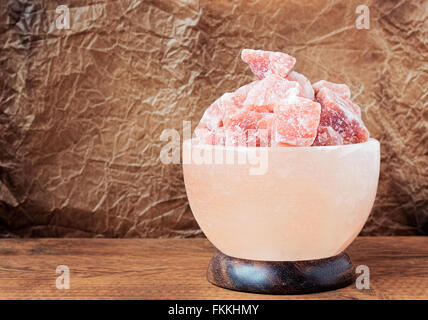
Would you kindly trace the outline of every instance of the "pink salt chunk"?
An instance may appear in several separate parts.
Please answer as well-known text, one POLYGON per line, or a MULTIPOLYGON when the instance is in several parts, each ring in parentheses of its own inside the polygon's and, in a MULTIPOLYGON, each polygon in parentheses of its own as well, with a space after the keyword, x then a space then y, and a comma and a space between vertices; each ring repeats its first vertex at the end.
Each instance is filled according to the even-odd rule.
POLYGON ((257 130, 250 130, 248 136, 248 145, 252 145, 266 147, 271 145, 271 129, 273 125, 274 117, 274 113, 263 113, 262 118, 258 121, 257 126, 257 130))
POLYGON ((326 127, 320 126, 318 129, 317 135, 314 142, 311 146, 323 146, 342 145, 343 143, 343 139, 341 135, 331 127, 326 127))
POLYGON ((243 104, 244 108, 258 112, 273 112, 273 105, 291 96, 295 96, 300 94, 301 88, 298 82, 288 80, 275 75, 270 75, 259 81, 250 89, 246 98, 243 104))
POLYGON ((261 137, 259 130, 255 129, 249 129, 247 130, 240 128, 236 129, 227 129, 226 140, 226 146, 244 146, 251 147, 264 146, 268 146, 268 139, 265 133, 261 137))
POLYGON ((367 141, 369 137, 369 133, 361 118, 351 107, 348 100, 342 98, 329 89, 327 88, 321 88, 317 94, 316 99, 321 105, 321 111, 320 126, 330 127, 342 136, 344 144, 350 144, 363 142, 367 141))
POLYGON ((234 92, 233 91, 233 95, 232 99, 236 106, 242 106, 247 97, 247 96, 249 92, 259 81, 254 81, 250 83, 239 88, 234 92))
POLYGON ((300 87, 301 87, 300 96, 313 100, 314 100, 314 90, 312 86, 310 81, 302 74, 299 73, 295 71, 293 71, 288 75, 287 79, 291 81, 295 81, 299 83, 300 87))
MULTIPOLYGON (((336 84, 323 80, 316 83, 319 83, 323 81, 329 85, 322 87, 319 88, 321 89, 316 90, 316 95, 323 88, 325 88, 329 90, 329 92, 333 93, 337 96, 339 97, 340 101, 343 105, 343 106, 352 111, 356 114, 361 117, 361 110, 359 106, 353 103, 350 99, 350 92, 349 87, 344 84, 336 84)), ((316 85, 315 83, 314 86, 316 85)))
POLYGON ((195 134, 198 138, 200 143, 204 144, 215 145, 225 145, 225 139, 226 137, 224 128, 218 128, 214 131, 212 131, 206 128, 202 128, 198 126, 195 130, 195 134))
POLYGON ((345 99, 350 99, 350 95, 351 95, 349 87, 345 84, 338 84, 330 82, 325 80, 321 80, 313 84, 312 86, 315 92, 315 95, 319 90, 323 88, 327 88, 334 92, 342 98, 345 99))
POLYGON ((246 145, 250 147, 261 147, 259 146, 265 147, 270 146, 270 130, 266 129, 251 129, 247 131, 247 141, 246 145))
POLYGON ((204 129, 208 129, 210 131, 214 131, 219 128, 223 127, 223 121, 227 113, 228 114, 233 114, 239 112, 242 105, 247 96, 249 90, 254 86, 256 82, 254 82, 238 88, 234 93, 226 93, 219 98, 213 103, 208 107, 203 116, 195 131, 196 136, 202 141, 206 141, 205 143, 209 144, 213 137, 212 133, 209 134, 204 131, 204 129))
POLYGON ((239 127, 237 128, 226 128, 225 130, 226 134, 225 143, 226 146, 246 146, 247 144, 247 130, 239 127))
POLYGON ((225 119, 226 137, 226 145, 231 146, 231 145, 261 146, 270 146, 271 129, 274 117, 272 113, 261 113, 245 110, 242 111, 231 115, 225 119))
POLYGON ((263 113, 261 118, 258 121, 257 125, 258 129, 269 129, 272 127, 274 119, 274 114, 272 113, 263 113))
POLYGON ((241 53, 241 57, 243 61, 247 63, 252 71, 258 79, 262 79, 271 74, 275 74, 284 78, 288 77, 287 76, 294 66, 296 62, 295 58, 284 53, 259 50, 247 49, 243 49, 241 53))
POLYGON ((316 136, 320 118, 321 107, 318 103, 308 99, 300 97, 292 97, 287 100, 275 105, 274 110, 275 117, 273 125, 272 140, 279 146, 309 146, 313 143, 316 136))
POLYGON ((344 99, 339 97, 341 96, 338 96, 341 101, 341 102, 347 109, 351 111, 359 117, 361 117, 361 110, 359 106, 351 101, 350 99, 344 99))
POLYGON ((240 109, 242 110, 236 111, 227 110, 231 113, 227 113, 224 119, 224 125, 226 128, 235 129, 240 128, 245 130, 252 129, 257 129, 257 125, 259 120, 263 118, 262 114, 254 111, 244 110, 240 109))
POLYGON ((207 108, 201 119, 200 124, 202 128, 207 128, 210 130, 215 130, 215 129, 223 126, 222 122, 225 115, 226 109, 230 107, 234 107, 235 105, 232 99, 234 95, 231 93, 225 93, 207 108))

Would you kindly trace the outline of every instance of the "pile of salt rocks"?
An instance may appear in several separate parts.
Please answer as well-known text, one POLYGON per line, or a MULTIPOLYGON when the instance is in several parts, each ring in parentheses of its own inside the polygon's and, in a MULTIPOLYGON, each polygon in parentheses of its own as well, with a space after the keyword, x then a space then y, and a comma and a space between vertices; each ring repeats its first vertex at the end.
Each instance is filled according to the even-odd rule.
POLYGON ((360 107, 351 101, 349 87, 344 84, 337 84, 323 80, 313 84, 303 75, 292 70, 296 62, 295 58, 285 53, 247 49, 243 49, 241 55, 242 60, 248 64, 258 80, 252 82, 239 88, 234 92, 224 94, 219 98, 207 109, 195 130, 195 134, 200 143, 214 145, 237 146, 324 146, 360 143, 367 141, 369 137, 369 133, 362 120, 360 107))

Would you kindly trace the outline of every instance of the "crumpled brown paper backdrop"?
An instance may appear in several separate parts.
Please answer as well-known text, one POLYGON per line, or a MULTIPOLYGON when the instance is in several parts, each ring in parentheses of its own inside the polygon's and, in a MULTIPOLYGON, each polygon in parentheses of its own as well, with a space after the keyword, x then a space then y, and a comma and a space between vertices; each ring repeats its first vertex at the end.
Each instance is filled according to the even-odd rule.
POLYGON ((180 165, 163 165, 158 157, 164 143, 159 139, 163 129, 174 128, 181 130, 183 120, 193 120, 193 128, 207 106, 224 92, 233 90, 253 79, 250 70, 238 57, 243 47, 283 51, 297 57, 296 70, 305 74, 313 81, 322 79, 349 84, 356 102, 361 105, 365 122, 374 137, 382 142, 382 161, 379 191, 373 212, 363 231, 365 235, 393 235, 428 234, 428 136, 427 132, 428 34, 428 11, 426 1, 365 1, 370 9, 370 30, 360 30, 355 27, 356 8, 362 1, 263 1, 224 1, 168 0, 138 1, 70 0, 71 30, 59 30, 55 27, 56 7, 65 1, 4 1, 0 5, 0 236, 19 236, 193 237, 202 234, 189 209, 180 165))

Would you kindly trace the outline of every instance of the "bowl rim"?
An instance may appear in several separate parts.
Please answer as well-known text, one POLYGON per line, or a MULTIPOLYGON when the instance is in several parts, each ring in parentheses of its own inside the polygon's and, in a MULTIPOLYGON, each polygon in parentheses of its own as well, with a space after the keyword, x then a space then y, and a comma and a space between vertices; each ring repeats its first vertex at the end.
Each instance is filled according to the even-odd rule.
POLYGON ((373 138, 369 138, 367 141, 359 143, 339 145, 323 146, 273 146, 267 147, 245 146, 227 146, 219 145, 199 144, 197 138, 191 138, 183 140, 183 145, 191 144, 191 148, 218 149, 239 151, 252 150, 272 150, 289 150, 307 150, 305 151, 314 150, 330 150, 358 148, 374 143, 380 145, 380 143, 377 139, 373 138), (195 143, 190 143, 194 141, 195 143))

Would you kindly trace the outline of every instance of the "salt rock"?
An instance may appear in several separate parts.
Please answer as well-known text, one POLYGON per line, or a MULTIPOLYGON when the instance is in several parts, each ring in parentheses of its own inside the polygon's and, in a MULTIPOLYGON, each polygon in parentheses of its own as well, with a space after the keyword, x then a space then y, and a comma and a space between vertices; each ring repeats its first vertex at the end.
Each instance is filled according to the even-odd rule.
POLYGON ((343 139, 341 135, 331 127, 326 127, 320 126, 318 129, 317 135, 312 146, 323 146, 342 145, 343 143, 343 139))
POLYGON ((342 136, 344 144, 350 144, 368 141, 369 133, 360 116, 355 111, 352 106, 353 104, 348 100, 342 98, 329 89, 327 88, 321 88, 316 95, 316 99, 321 105, 320 127, 330 127, 342 136))
POLYGON ((227 128, 234 129, 241 128, 246 130, 251 129, 257 129, 258 121, 262 119, 263 115, 261 113, 249 110, 237 109, 228 109, 226 115, 224 119, 224 126, 227 128))
POLYGON ((252 71, 258 79, 262 79, 271 74, 275 74, 284 78, 288 77, 287 76, 294 66, 297 60, 293 57, 281 52, 276 52, 259 50, 247 49, 243 49, 241 53, 241 57, 243 61, 247 63, 252 71))
POLYGON ((202 117, 200 122, 201 128, 207 128, 210 130, 214 130, 222 126, 222 122, 225 115, 226 109, 229 107, 235 107, 235 104, 233 100, 233 93, 225 93, 208 107, 204 113, 202 117))
POLYGON ((278 146, 310 146, 314 141, 317 134, 317 130, 320 119, 321 108, 320 104, 308 99, 300 97, 292 97, 274 106, 274 112, 275 116, 272 131, 272 143, 278 146))
POLYGON ((247 96, 249 92, 259 81, 258 82, 257 80, 250 83, 239 88, 234 92, 233 93, 232 99, 236 106, 242 106, 247 97, 247 96))
POLYGON ((271 145, 271 129, 273 124, 274 118, 274 113, 261 113, 257 122, 257 129, 249 129, 246 131, 247 137, 247 146, 267 147, 271 145))
POLYGON ((225 145, 226 139, 226 132, 225 128, 222 127, 218 128, 214 131, 198 126, 195 130, 195 134, 198 138, 200 143, 204 144, 215 145, 225 145))
MULTIPOLYGON (((339 94, 335 91, 330 89, 331 88, 324 87, 325 90, 323 90, 323 95, 327 96, 328 94, 328 99, 330 100, 337 99, 338 102, 344 107, 358 115, 360 118, 361 116, 361 110, 359 106, 351 101, 350 98, 345 98, 344 95, 339 94)), ((318 94, 321 91, 317 91, 317 96, 318 94)))
POLYGON ((226 146, 240 146, 253 147, 268 146, 270 145, 270 141, 269 137, 268 130, 264 131, 265 130, 251 129, 247 130, 240 128, 236 129, 226 129, 226 146))
POLYGON ((279 103, 280 101, 292 96, 296 96, 300 94, 302 90, 298 82, 294 81, 290 81, 277 75, 270 75, 259 81, 252 86, 243 104, 243 107, 249 110, 260 112, 273 112, 273 105, 279 103))
POLYGON ((315 92, 315 95, 319 90, 323 88, 327 88, 334 92, 342 98, 346 99, 350 99, 351 94, 350 89, 346 84, 338 84, 324 80, 322 80, 313 84, 312 86, 315 92))
POLYGON ((204 113, 198 125, 195 129, 195 134, 201 143, 210 144, 220 144, 224 145, 224 132, 220 130, 223 126, 223 120, 227 109, 231 107, 234 109, 235 105, 232 99, 234 94, 229 93, 225 93, 208 107, 204 113), (218 131, 218 137, 215 136, 218 131))
POLYGON ((248 145, 266 147, 271 146, 271 140, 272 128, 274 120, 274 113, 263 113, 261 118, 258 121, 257 126, 257 130, 250 130, 248 136, 248 145))
POLYGON ((269 129, 272 127, 274 119, 274 114, 272 113, 263 113, 261 118, 258 121, 257 125, 258 129, 269 129))
POLYGON ((269 146, 271 138, 271 128, 273 123, 274 115, 271 113, 262 113, 246 110, 241 110, 241 111, 228 116, 226 116, 224 124, 226 129, 226 145, 230 146, 234 145, 235 146, 269 146))
MULTIPOLYGON (((255 81, 241 87, 232 93, 225 93, 208 107, 195 130, 195 134, 199 141, 206 144, 216 144, 225 145, 226 133, 223 127, 224 125, 223 121, 228 113, 229 117, 240 114, 243 102, 246 98, 249 91, 258 81, 255 81)), ((243 123, 244 127, 245 123, 243 123)))
POLYGON ((258 129, 256 130, 248 130, 247 133, 247 146, 252 147, 267 147, 271 145, 271 130, 269 129, 258 129))
POLYGON ((309 99, 314 100, 315 96, 314 95, 314 90, 311 83, 304 75, 299 73, 295 71, 293 71, 288 75, 287 79, 291 81, 294 81, 298 82, 301 88, 300 96, 302 96, 309 99))
POLYGON ((235 128, 226 128, 225 130, 226 134, 225 143, 226 146, 247 146, 247 130, 246 130, 242 128, 239 127, 235 128))

